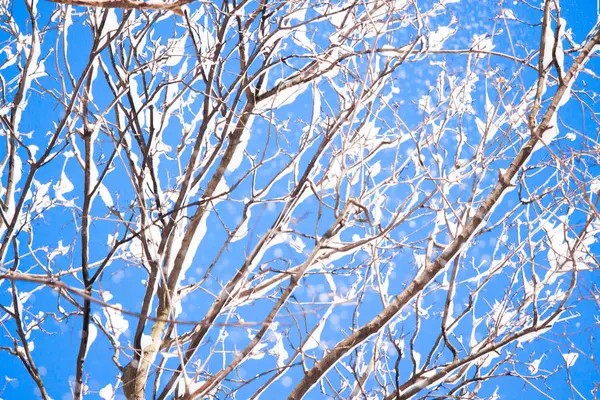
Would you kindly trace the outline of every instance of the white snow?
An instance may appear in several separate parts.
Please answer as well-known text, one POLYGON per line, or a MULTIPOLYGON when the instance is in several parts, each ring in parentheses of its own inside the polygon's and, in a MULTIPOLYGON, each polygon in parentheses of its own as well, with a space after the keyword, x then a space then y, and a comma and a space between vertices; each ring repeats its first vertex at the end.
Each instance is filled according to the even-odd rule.
POLYGON ((539 367, 541 362, 545 356, 545 354, 544 354, 539 358, 537 359, 530 363, 530 364, 528 367, 529 371, 532 375, 536 374, 539 370, 539 367))
POLYGON ((237 229, 231 240, 231 242, 235 242, 241 240, 246 237, 249 231, 248 226, 251 216, 251 208, 249 207, 246 212, 246 214, 243 219, 241 223, 237 229))
POLYGON ((187 40, 187 35, 182 36, 182 37, 168 40, 167 51, 164 56, 166 60, 164 65, 168 67, 172 67, 178 65, 181 61, 186 51, 185 45, 187 40))
POLYGON ((456 30, 446 26, 443 26, 438 28, 435 32, 430 33, 428 37, 429 41, 429 50, 441 50, 445 41, 451 37, 456 31, 456 30))
MULTIPOLYGON (((475 35, 473 36, 471 44, 471 49, 482 52, 488 52, 492 51, 494 47, 492 38, 485 34, 481 35, 475 35)), ((477 58, 482 58, 486 56, 486 54, 480 54, 482 53, 476 55, 477 58)))
POLYGON ((113 400, 114 398, 114 390, 112 386, 112 384, 107 384, 106 386, 102 388, 99 392, 99 396, 104 400, 113 400))
POLYGON ((577 353, 570 352, 568 353, 563 353, 562 356, 564 360, 567 367, 571 367, 574 366, 579 356, 579 354, 577 353))
POLYGON ((320 347, 321 343, 321 335, 325 326, 325 324, 331 313, 333 311, 334 305, 332 304, 328 309, 324 315, 319 322, 317 326, 313 331, 302 347, 302 350, 305 351, 311 350, 320 347))
POLYGON ((129 326, 129 322, 124 318, 121 312, 122 305, 118 303, 108 307, 104 307, 103 312, 105 316, 107 321, 105 325, 106 329, 114 334, 114 340, 118 342, 120 335, 124 333, 128 330, 129 326))
POLYGON ((283 334, 277 331, 278 324, 275 323, 271 325, 271 330, 272 334, 275 339, 275 344, 268 352, 269 354, 277 357, 276 364, 278 368, 283 368, 288 357, 289 356, 287 351, 285 348, 283 341, 283 334))
POLYGON ((548 68, 551 64, 553 60, 553 51, 555 38, 554 37, 554 32, 551 26, 550 20, 544 31, 544 51, 542 63, 544 69, 548 68))
POLYGON ((250 116, 247 121, 246 126, 243 132, 240 137, 240 142, 237 146, 231 159, 227 167, 227 171, 235 171, 241 164, 243 160, 243 155, 251 136, 250 131, 254 121, 254 116, 250 116))
POLYGON ((88 336, 86 350, 85 354, 87 355, 91 346, 94 342, 97 337, 98 331, 98 330, 94 323, 90 323, 88 329, 88 336))
MULTIPOLYGON (((293 103, 297 98, 299 96, 304 93, 309 86, 309 83, 302 83, 300 84, 295 84, 284 88, 280 90, 271 96, 259 102, 256 106, 256 110, 260 110, 277 109, 286 105, 293 103)), ((287 84, 281 85, 286 86, 287 84)))

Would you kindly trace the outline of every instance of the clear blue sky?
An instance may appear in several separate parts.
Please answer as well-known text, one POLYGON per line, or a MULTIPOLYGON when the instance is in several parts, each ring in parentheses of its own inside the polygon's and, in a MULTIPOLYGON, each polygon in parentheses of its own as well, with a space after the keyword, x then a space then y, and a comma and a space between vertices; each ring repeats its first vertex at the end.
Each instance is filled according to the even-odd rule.
MULTIPOLYGON (((67 379, 74 375, 75 358, 79 344, 80 319, 72 318, 67 322, 49 324, 58 335, 35 335, 35 357, 44 376, 47 389, 56 398, 71 399, 67 379)), ((496 1, 465 1, 452 5, 465 36, 457 35, 453 41, 457 48, 465 48, 473 34, 489 34, 493 26, 490 12, 496 1)), ((103 283, 126 309, 139 310, 142 287, 137 283, 145 276, 140 270, 126 268, 106 277, 103 283), (135 281, 136 285, 127 285, 128 281, 135 281)), ((2 396, 6 399, 22 399, 35 398, 35 386, 17 359, 0 352, 0 378, 5 375, 11 378, 2 396)), ((109 343, 100 334, 88 354, 86 370, 92 378, 88 383, 92 391, 100 389, 108 383, 115 383, 118 372, 115 368, 107 368, 109 343)), ((576 41, 581 42, 596 22, 596 4, 592 1, 562 0, 562 15, 572 30, 576 41)), ((68 243, 76 232, 65 210, 54 209, 46 215, 44 223, 36 227, 38 234, 37 243, 55 246, 57 231, 68 243)), ((26 114, 20 129, 24 132, 32 131, 41 138, 48 128, 48 121, 56 118, 52 98, 33 95, 29 107, 39 111, 26 114)), ((529 345, 537 358, 542 354, 547 354, 539 368, 553 369, 562 363, 562 354, 569 350, 564 338, 550 335, 529 345)), ((590 398, 590 391, 600 379, 593 361, 581 356, 570 372, 585 398, 590 398)), ((541 398, 540 394, 516 378, 504 378, 498 381, 501 398, 541 398)), ((352 318, 352 307, 338 307, 334 315, 337 323, 331 321, 323 333, 322 340, 332 344, 341 338, 341 330, 352 318)), ((217 266, 216 272, 223 278, 232 272, 232 265, 237 265, 250 243, 245 239, 229 247, 231 254, 217 266)), ((583 331, 574 323, 565 325, 574 346, 587 350, 592 343, 596 348, 600 345, 594 337, 590 342, 590 331, 583 331)), ((563 368, 546 381, 554 398, 571 398, 572 394, 564 382, 567 376, 563 368)), ((313 295, 318 300, 318 292, 327 289, 328 282, 321 275, 306 278, 306 286, 295 293, 305 299, 313 295)), ((380 302, 375 292, 366 295, 359 320, 364 323, 380 310, 380 302)), ((82 54, 86 54, 89 46, 89 33, 86 28, 78 27, 70 32, 71 47, 80 46, 82 54)), ((308 201, 298 212, 307 218, 298 221, 298 229, 309 228, 314 222, 317 203, 308 201)), ((193 296, 191 301, 183 304, 187 311, 185 319, 201 318, 209 305, 199 298, 196 305, 193 296)), ((515 23, 511 27, 516 38, 531 43, 539 39, 539 28, 522 28, 515 23)), ((583 326, 590 326, 598 311, 592 302, 584 302, 577 306, 583 326)), ((286 258, 297 264, 303 257, 289 248, 272 250, 271 257, 283 259, 273 265, 284 267, 286 258)), ((34 307, 41 304, 54 308, 58 298, 50 291, 45 290, 35 294, 34 307)), ((110 226, 99 225, 94 227, 94 242, 102 252, 110 226)), ((58 180, 62 167, 62 159, 43 172, 39 180, 58 180)), ((307 115, 310 111, 310 94, 305 94, 307 106, 300 108, 295 104, 286 109, 290 116, 307 115)), ((323 305, 315 307, 315 314, 306 315, 307 326, 313 326, 327 310, 327 302, 323 301, 323 305)), ((263 398, 274 399, 289 391, 289 381, 282 381, 282 385, 273 387, 263 398)), ((205 246, 207 251, 197 255, 195 262, 199 265, 206 265, 213 257, 218 247, 205 246)), ((242 207, 242 203, 230 203, 221 205, 230 215, 228 222, 234 222, 242 207)), ((253 319, 270 308, 272 303, 265 301, 256 304, 247 317, 253 319)), ((14 13, 22 28, 26 27, 26 16, 22 3, 16 2, 14 13)), ((40 2, 41 21, 46 21, 54 5, 47 2, 40 2)), ((437 72, 416 70, 407 66, 405 73, 422 74, 423 80, 437 76, 437 72)), ((0 287, 0 304, 11 304, 6 289, 9 283, 5 282, 0 287)), ((38 81, 46 87, 57 85, 55 71, 48 71, 50 77, 38 81)), ((214 229, 206 239, 221 243, 225 232, 214 229)), ((518 5, 514 9, 519 18, 534 23, 539 22, 531 15, 518 14, 525 7, 518 5)), ((230 337, 239 336, 242 344, 247 340, 247 332, 242 329, 231 329, 230 337)), ((354 281, 352 275, 336 279, 336 285, 350 287, 354 281)), ((482 237, 481 253, 489 253, 492 237, 482 237)), ((241 201, 248 187, 243 185, 231 195, 241 201)), ((451 70, 464 68, 460 56, 452 59, 451 70)), ((519 370, 527 371, 527 360, 517 357, 515 361, 519 370)), ((251 384, 239 393, 239 398, 254 391, 259 384, 251 384)), ((301 371, 298 367, 289 376, 295 384, 300 379, 301 371)), ((597 275, 590 273, 582 277, 589 283, 598 282, 597 275)), ((423 329, 436 329, 440 321, 432 319, 423 329)), ((490 396, 496 387, 490 383, 481 396, 490 396)), ((46 54, 53 45, 53 40, 47 40, 41 54, 46 54)), ((82 179, 75 168, 70 177, 73 182, 82 179)), ((399 285, 407 280, 407 276, 398 276, 393 283, 399 285)), ((425 306, 434 305, 442 299, 428 298, 425 306)), ((121 343, 125 345, 132 334, 128 332, 122 336, 121 343)), ((77 59, 72 66, 76 71, 86 60, 82 57, 79 66, 77 59)), ((34 286, 23 283, 18 285, 23 292, 34 286)), ((596 133, 591 121, 588 121, 589 134, 596 133)), ((2 72, 4 77, 16 72, 10 68, 2 72)), ((212 371, 218 369, 218 359, 214 358, 212 371)), ((483 112, 483 104, 475 104, 479 112, 483 112)), ((581 125, 581 120, 574 118, 572 124, 581 125)), ((408 331, 413 324, 407 320, 405 327, 408 331)), ((409 364, 402 364, 403 371, 409 371, 409 364)), ((261 144, 257 141, 249 145, 258 148, 261 144)), ((399 255, 394 261, 399 264, 403 260, 399 255)), ((319 399, 315 392, 307 398, 319 399)), ((0 31, 0 44, 6 39, 0 31)), ((267 129, 258 122, 256 129, 267 129)), ((127 190, 123 189, 121 195, 127 198, 127 190)), ((112 176, 112 183, 116 184, 118 177, 112 176)), ((129 319, 130 328, 134 328, 133 319, 129 319)), ((599 67, 596 60, 589 65, 599 67)), ((512 68, 511 63, 506 63, 506 68, 512 68)), ((179 127, 173 122, 174 132, 179 127)), ((204 356, 202 348, 197 355, 204 356)), ((418 84, 414 91, 422 90, 418 84)), ((503 48, 503 43, 498 43, 498 48, 503 48)), ((403 198, 407 193, 397 193, 403 198)), ((525 78, 532 80, 533 74, 525 78)), ((405 93, 412 93, 410 87, 405 93)), ((235 173, 228 178, 235 179, 235 173)), ((259 212, 258 206, 252 212, 259 212)), ((459 292, 456 296, 466 296, 459 292)))

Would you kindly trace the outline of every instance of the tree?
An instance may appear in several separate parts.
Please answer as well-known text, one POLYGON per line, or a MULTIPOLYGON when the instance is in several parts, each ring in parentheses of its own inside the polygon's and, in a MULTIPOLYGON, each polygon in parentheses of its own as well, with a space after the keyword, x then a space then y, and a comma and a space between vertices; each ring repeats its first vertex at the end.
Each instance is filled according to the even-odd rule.
POLYGON ((591 23, 566 23, 576 8, 560 5, 559 0, 473 5, 458 0, 282 1, 157 2, 56 0, 56 4, 27 0, 1 3, 3 35, 0 118, 3 139, 0 246, 0 363, 8 366, 4 397, 27 393, 29 383, 14 383, 27 373, 41 398, 99 396, 105 399, 282 398, 496 398, 517 393, 541 396, 551 388, 574 398, 594 394, 597 382, 571 373, 572 368, 594 368, 594 313, 600 293, 595 283, 599 193, 595 56, 600 44, 600 27, 591 23))

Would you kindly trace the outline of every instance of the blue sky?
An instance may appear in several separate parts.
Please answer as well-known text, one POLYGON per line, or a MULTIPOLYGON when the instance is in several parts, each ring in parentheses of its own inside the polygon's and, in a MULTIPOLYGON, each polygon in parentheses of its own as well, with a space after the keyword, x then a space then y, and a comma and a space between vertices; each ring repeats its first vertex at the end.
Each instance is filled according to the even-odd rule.
MULTIPOLYGON (((323 274, 315 273, 304 278, 302 286, 294 291, 294 301, 279 314, 278 322, 293 344, 313 328, 329 308, 333 291, 338 295, 348 294, 358 277, 373 279, 371 268, 361 268, 372 260, 366 250, 353 257, 346 257, 331 263, 338 269, 334 290, 323 274), (301 320, 302 333, 295 328, 294 320, 301 320)), ((36 335, 34 353, 49 392, 55 398, 71 398, 68 381, 74 374, 75 359, 79 343, 80 319, 72 316, 68 321, 46 323, 54 335, 36 335)), ((598 344, 582 326, 592 326, 598 307, 590 300, 577 304, 578 317, 559 326, 570 334, 571 344, 563 336, 550 334, 526 345, 523 352, 513 345, 504 352, 515 352, 514 369, 526 374, 530 353, 535 359, 545 354, 539 368, 552 370, 563 362, 562 354, 579 349, 585 351, 598 344)), ((229 245, 226 253, 217 260, 212 275, 202 287, 214 291, 232 275, 285 204, 276 198, 287 193, 292 184, 281 180, 270 194, 271 201, 252 207, 251 230, 256 233, 229 245)), ((208 232, 188 274, 187 283, 193 283, 202 277, 228 235, 221 225, 222 220, 230 229, 239 223, 252 181, 246 178, 208 220, 208 232)), ((467 49, 473 35, 490 33, 505 28, 502 19, 494 26, 495 1, 465 1, 448 6, 458 17, 459 33, 447 42, 449 48, 467 49)), ((421 63, 400 68, 394 77, 401 90, 398 100, 407 102, 396 113, 414 127, 419 126, 424 113, 416 114, 416 100, 426 94, 441 70, 429 64, 421 63), (414 76, 416 85, 404 84, 414 76)), ((363 325, 381 310, 381 295, 373 290, 364 290, 360 306, 336 305, 321 336, 321 342, 330 347, 348 333, 351 324, 363 325)), ((126 310, 139 310, 144 289, 139 282, 146 277, 144 269, 117 261, 106 272, 101 283, 126 310)), ((279 146, 292 154, 298 149, 305 121, 310 119, 314 98, 314 93, 308 90, 293 103, 276 110, 279 129, 288 129, 285 142, 278 142, 279 146)), ((56 248, 59 236, 67 245, 75 241, 76 233, 71 209, 55 208, 44 212, 44 218, 36 223, 36 245, 56 248)), ((32 95, 20 128, 21 132, 34 132, 29 143, 45 144, 44 134, 61 113, 52 96, 32 95)), ((109 383, 116 384, 118 372, 110 362, 110 343, 100 334, 88 352, 86 368, 90 390, 97 391, 109 383)), ((381 273, 389 275, 390 294, 396 294, 415 274, 415 250, 408 247, 385 252, 380 264, 381 273)), ((0 374, 11 378, 1 396, 6 399, 34 397, 37 390, 18 360, 2 352, 0 356, 0 374)), ((561 12, 573 32, 573 39, 580 43, 596 22, 596 6, 593 2, 563 1, 561 12)), ((439 310, 445 298, 445 292, 425 296, 421 305, 431 309, 431 318, 422 320, 416 350, 425 354, 437 336, 440 322, 439 310)), ((283 269, 300 264, 313 245, 305 239, 306 248, 299 252, 287 243, 271 247, 263 258, 264 268, 283 269)), ((88 28, 81 26, 83 17, 74 17, 74 28, 68 33, 72 55, 68 62, 76 73, 84 67, 87 53, 91 42, 88 28)), ((598 378, 598 371, 592 361, 581 356, 569 372, 586 399, 598 378)), ((498 232, 494 231, 478 238, 463 260, 465 265, 478 266, 479 262, 491 262, 498 232)), ((312 197, 295 210, 294 229, 307 235, 314 233, 319 211, 319 201, 312 197)), ((541 397, 538 392, 515 377, 498 378, 498 394, 505 398, 541 397)), ((199 290, 183 303, 182 320, 202 319, 212 298, 199 290)), ((589 116, 580 117, 578 105, 572 104, 562 109, 562 117, 570 127, 592 137, 597 133, 589 116)), ((395 239, 400 241, 407 232, 425 228, 413 235, 413 240, 426 238, 433 213, 424 211, 395 231, 395 239)), ((108 234, 114 234, 114 223, 106 219, 94 222, 92 240, 94 259, 104 254, 108 234)), ((36 82, 46 88, 57 88, 59 84, 50 62, 55 55, 55 32, 50 30, 42 48, 49 76, 36 82)), ((265 140, 272 137, 270 124, 257 117, 247 150, 248 154, 260 154, 265 140)), ((106 182, 115 203, 125 206, 132 197, 131 187, 122 184, 123 175, 109 174, 106 182)), ((41 290, 28 300, 34 309, 55 310, 58 301, 66 310, 73 310, 51 290, 41 290)), ((289 392, 302 376, 302 368, 295 367, 262 397, 275 398, 289 392)), ((576 398, 564 383, 567 375, 563 367, 545 381, 555 398, 576 398)), ((258 300, 234 317, 257 322, 272 308, 273 298, 258 300)), ((539 26, 524 27, 514 21, 508 21, 515 42, 536 43, 539 36, 539 26)), ((276 355, 266 355, 263 359, 250 361, 237 371, 241 377, 275 365, 276 355)), ((40 182, 59 181, 65 157, 58 157, 49 167, 42 170, 37 178, 40 182)), ((177 17, 170 16, 153 36, 165 43, 172 31, 182 32, 184 28, 177 17)), ((162 158, 162 179, 174 177, 179 162, 184 166, 188 152, 178 157, 162 158)), ((527 11, 523 4, 506 2, 503 7, 513 9, 518 18, 537 25, 542 14, 527 11)), ((182 126, 177 118, 171 118, 164 136, 164 143, 176 148, 182 126)), ((279 156, 254 176, 259 186, 290 158, 279 156)), ((411 196, 411 187, 398 185, 387 193, 389 209, 411 196)), ((433 60, 447 59, 448 71, 459 76, 466 67, 466 56, 433 56, 433 60)), ((501 274, 482 295, 487 299, 501 298, 509 279, 501 274)), ((247 328, 230 327, 228 345, 242 347, 249 341, 247 328)), ((57 268, 77 264, 79 249, 76 243, 68 253, 53 260, 57 268)), ((406 311, 407 319, 397 325, 407 344, 415 328, 413 313, 406 311)), ((319 87, 324 92, 323 99, 333 109, 322 114, 334 114, 337 101, 331 94, 332 85, 324 82, 319 87)), ((473 108, 478 116, 485 115, 483 87, 478 84, 473 108)), ((108 103, 101 94, 110 92, 101 79, 94 86, 95 100, 99 106, 108 103)), ((17 2, 13 11, 22 30, 27 30, 26 16, 22 3, 17 2)), ((67 167, 71 182, 81 182, 82 172, 71 158, 67 167)), ((518 201, 516 190, 505 198, 505 204, 497 209, 491 221, 518 201)), ((468 299, 472 285, 466 284, 457 289, 457 308, 468 299)), ((50 2, 39 3, 40 21, 47 22, 54 7, 50 2)), ((249 397, 265 380, 258 380, 240 390, 238 399, 249 397)), ((246 158, 242 168, 226 175, 226 182, 234 182, 244 174, 250 164, 246 158)), ((394 112, 389 109, 382 112, 378 125, 394 125, 394 112)), ((318 231, 321 235, 333 218, 331 211, 324 210, 318 231)), ((511 61, 493 61, 509 77, 516 67, 511 61)), ((127 317, 130 329, 121 335, 121 344, 125 346, 135 328, 135 319, 127 317)), ((394 156, 392 150, 381 153, 378 159, 386 169, 394 156)), ((299 170, 305 167, 316 150, 316 142, 299 162, 299 170)), ((470 334, 468 317, 454 334, 467 338, 470 334)), ((0 304, 11 304, 5 281, 0 288, 0 304)), ((585 272, 580 279, 588 285, 598 282, 595 272, 585 272)), ((518 243, 517 231, 526 228, 510 226, 508 244, 518 243)), ((94 204, 93 212, 103 216, 109 213, 99 198, 94 204)), ((412 368, 411 359, 405 358, 400 364, 401 373, 408 375, 412 368)), ((488 399, 497 388, 491 381, 480 394, 488 399)), ((212 357, 209 370, 216 371, 223 365, 222 358, 212 357)), ((350 241, 354 235, 364 234, 359 228, 345 231, 343 239, 350 241)), ((474 269, 463 269, 460 276, 465 281, 475 276, 474 269)), ((527 84, 532 84, 536 75, 526 69, 522 75, 527 84)), ((266 148, 265 157, 275 157, 277 148, 274 142, 266 148)), ((7 81, 17 72, 13 66, 1 71, 7 81)), ((197 357, 203 361, 208 355, 209 345, 198 350, 197 357)), ((553 149, 564 149, 570 142, 560 140, 551 145, 553 149)), ((464 124, 474 131, 474 117, 466 114, 464 124)), ((267 340, 269 349, 276 345, 277 336, 269 333, 267 340)), ((542 162, 549 157, 540 151, 531 162, 542 162)), ((504 50, 506 35, 501 35, 495 47, 504 50)), ((20 291, 32 290, 35 285, 19 282, 20 291)), ((469 194, 457 190, 450 193, 458 199, 469 194)), ((476 311, 477 318, 489 311, 490 305, 476 311)), ((539 249, 539 263, 544 265, 546 254, 539 249)), ((503 168, 506 160, 500 160, 490 168, 503 168)), ((448 350, 440 352, 441 361, 451 356, 448 350)), ((317 389, 306 398, 322 398, 317 389)), ((543 177, 531 177, 532 184, 545 181, 543 177)), ((581 214, 574 213, 573 225, 581 221, 581 214)), ((325 204, 334 205, 335 197, 324 198, 325 204)), ((182 118, 187 122, 193 115, 189 109, 182 118)), ((286 350, 290 356, 294 352, 286 338, 286 350)), ((331 376, 331 385, 339 385, 339 377, 331 376)), ((223 315, 217 322, 230 323, 231 319, 223 315)), ((172 359, 165 366, 177 367, 177 359, 172 359)), ((450 17, 444 17, 435 23, 450 23, 450 17)), ((503 143, 495 143, 488 149, 501 148, 503 143)), ((96 306, 92 311, 102 316, 102 310, 96 306)), ((209 339, 218 340, 216 328, 209 339)), ((294 53, 298 48, 290 45, 287 52, 294 53)), ((479 68, 485 68, 486 60, 479 60, 479 68)), ((593 59, 589 66, 593 70, 598 63, 593 59)), ((484 337, 486 331, 482 328, 476 335, 484 337)), ((394 351, 389 345, 386 350, 392 355, 394 351)), ((325 160, 331 159, 331 152, 327 152, 325 160)), ((450 140, 446 144, 449 148, 455 143, 450 140)), ((232 72, 226 79, 236 79, 232 72)), ((78 284, 70 279, 65 283, 78 284)))

